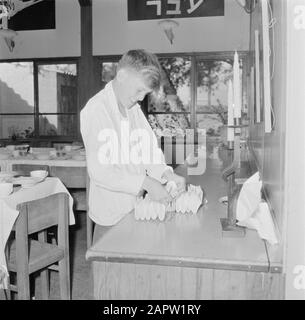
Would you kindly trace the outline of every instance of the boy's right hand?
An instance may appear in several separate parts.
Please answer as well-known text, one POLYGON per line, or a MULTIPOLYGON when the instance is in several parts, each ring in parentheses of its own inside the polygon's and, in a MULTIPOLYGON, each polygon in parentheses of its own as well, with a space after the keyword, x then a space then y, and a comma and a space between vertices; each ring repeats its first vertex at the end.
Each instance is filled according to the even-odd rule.
POLYGON ((163 185, 158 181, 148 176, 146 176, 143 183, 142 188, 147 191, 149 198, 153 201, 157 201, 165 204, 166 206, 171 200, 172 202, 172 198, 163 185))

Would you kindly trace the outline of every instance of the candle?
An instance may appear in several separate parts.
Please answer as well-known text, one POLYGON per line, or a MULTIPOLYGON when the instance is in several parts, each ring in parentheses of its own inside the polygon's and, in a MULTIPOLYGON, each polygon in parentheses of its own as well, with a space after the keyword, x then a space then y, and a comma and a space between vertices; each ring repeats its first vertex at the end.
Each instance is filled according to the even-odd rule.
POLYGON ((257 30, 255 30, 255 71, 256 81, 255 79, 256 87, 255 89, 256 95, 255 99, 256 103, 256 122, 259 123, 260 123, 261 116, 260 113, 261 109, 260 102, 260 61, 259 42, 259 31, 257 30))
POLYGON ((234 117, 237 118, 241 118, 241 96, 240 77, 239 62, 239 58, 237 53, 235 50, 234 59, 233 72, 234 92, 234 117))
MULTIPOLYGON (((228 87, 228 122, 227 120, 228 126, 234 125, 234 115, 233 96, 233 89, 232 80, 229 80, 228 87)), ((227 140, 230 141, 234 141, 234 128, 230 128, 228 127, 227 130, 227 140)))

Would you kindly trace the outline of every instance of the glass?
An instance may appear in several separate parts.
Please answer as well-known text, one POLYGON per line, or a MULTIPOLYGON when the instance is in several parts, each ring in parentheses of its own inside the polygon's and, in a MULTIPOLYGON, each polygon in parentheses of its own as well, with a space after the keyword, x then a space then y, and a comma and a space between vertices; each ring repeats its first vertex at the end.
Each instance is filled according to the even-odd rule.
POLYGON ((190 115, 188 114, 161 114, 156 115, 150 114, 148 116, 148 120, 157 137, 164 136, 170 136, 185 135, 185 130, 190 128, 190 115))
POLYGON ((163 84, 159 94, 150 94, 148 101, 148 112, 189 112, 191 103, 191 61, 189 57, 171 57, 167 58, 159 58, 159 61, 163 70, 162 79, 163 84))
POLYGON ((0 139, 15 139, 30 138, 33 136, 34 124, 34 115, 0 115, 0 139))
POLYGON ((0 113, 34 113, 34 87, 33 64, 32 62, 13 62, 9 63, 0 63, 0 113))
POLYGON ((206 131, 207 136, 215 136, 219 137, 221 135, 221 131, 223 126, 223 122, 220 116, 216 114, 197 114, 196 119, 196 128, 201 129, 205 129, 206 131))
POLYGON ((62 115, 58 114, 60 115, 40 115, 39 120, 39 135, 44 136, 76 136, 77 132, 77 116, 75 115, 62 115))
POLYGON ((77 108, 77 68, 75 63, 68 63, 64 64, 38 65, 38 77, 39 99, 39 113, 63 113, 76 112, 77 108))
POLYGON ((233 66, 233 62, 229 60, 225 61, 221 60, 201 60, 197 62, 197 96, 196 111, 203 112, 214 112, 218 113, 220 112, 224 113, 227 109, 227 101, 228 97, 227 88, 227 81, 232 78, 233 66))
POLYGON ((102 65, 102 82, 105 84, 114 79, 114 78, 116 74, 116 70, 118 63, 116 62, 103 62, 102 65))

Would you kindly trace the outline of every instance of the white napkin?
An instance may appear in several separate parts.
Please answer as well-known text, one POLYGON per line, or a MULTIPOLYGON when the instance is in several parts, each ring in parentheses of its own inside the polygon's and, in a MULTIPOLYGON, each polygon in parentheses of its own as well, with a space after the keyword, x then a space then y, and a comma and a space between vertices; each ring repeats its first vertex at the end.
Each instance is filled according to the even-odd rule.
POLYGON ((237 224, 240 226, 248 227, 248 228, 257 230, 258 233, 261 238, 266 240, 272 245, 278 244, 278 241, 274 224, 268 205, 266 202, 261 202, 251 217, 243 221, 239 221, 237 224))
POLYGON ((267 203, 261 201, 261 191, 262 183, 259 179, 259 173, 257 172, 247 180, 243 185, 240 192, 237 202, 236 213, 236 217, 238 221, 237 225, 257 230, 258 233, 261 238, 266 240, 272 245, 277 244, 278 241, 272 216, 267 203))
POLYGON ((257 172, 245 181, 242 187, 238 198, 236 210, 236 219, 240 221, 244 221, 252 215, 257 208, 261 200, 261 191, 262 183, 259 178, 259 172, 257 172))

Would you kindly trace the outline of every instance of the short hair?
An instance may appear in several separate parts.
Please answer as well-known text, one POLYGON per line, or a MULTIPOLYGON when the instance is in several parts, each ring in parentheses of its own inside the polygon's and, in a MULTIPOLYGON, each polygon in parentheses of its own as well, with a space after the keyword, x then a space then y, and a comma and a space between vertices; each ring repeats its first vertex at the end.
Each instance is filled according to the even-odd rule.
POLYGON ((162 71, 160 64, 156 55, 146 51, 142 49, 137 49, 133 50, 130 50, 123 55, 119 62, 117 67, 117 71, 123 68, 129 68, 141 74, 144 80, 146 85, 152 90, 157 91, 159 90, 161 85, 162 71))

